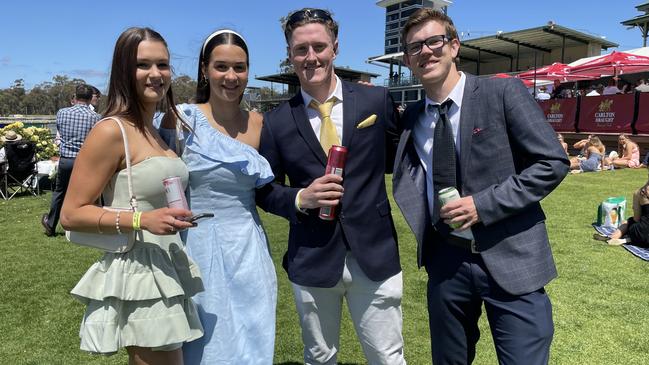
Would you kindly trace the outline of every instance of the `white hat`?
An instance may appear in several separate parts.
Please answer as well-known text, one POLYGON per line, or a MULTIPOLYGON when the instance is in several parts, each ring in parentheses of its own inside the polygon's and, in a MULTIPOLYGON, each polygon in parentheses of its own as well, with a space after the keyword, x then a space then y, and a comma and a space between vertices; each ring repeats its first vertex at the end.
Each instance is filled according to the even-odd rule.
POLYGON ((2 137, 0 137, 0 139, 3 143, 6 142, 10 142, 17 141, 22 139, 22 136, 14 131, 8 130, 10 131, 6 131, 2 137))

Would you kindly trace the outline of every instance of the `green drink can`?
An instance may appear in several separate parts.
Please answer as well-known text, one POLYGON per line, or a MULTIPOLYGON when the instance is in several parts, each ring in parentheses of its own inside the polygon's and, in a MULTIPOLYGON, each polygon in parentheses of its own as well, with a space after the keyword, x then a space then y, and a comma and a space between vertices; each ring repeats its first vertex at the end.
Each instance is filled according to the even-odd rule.
MULTIPOLYGON (((450 202, 460 199, 461 197, 458 191, 455 187, 449 187, 441 189, 438 193, 438 197, 440 205, 440 208, 450 202)), ((454 229, 461 227, 463 223, 451 223, 449 226, 454 229)))

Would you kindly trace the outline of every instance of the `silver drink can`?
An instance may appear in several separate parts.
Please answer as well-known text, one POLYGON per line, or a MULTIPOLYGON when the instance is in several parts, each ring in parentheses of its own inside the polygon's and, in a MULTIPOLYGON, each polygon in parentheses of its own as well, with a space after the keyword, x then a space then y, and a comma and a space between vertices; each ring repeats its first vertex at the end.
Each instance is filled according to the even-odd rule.
POLYGON ((163 180, 167 202, 167 206, 170 208, 178 208, 182 209, 189 210, 189 207, 185 195, 184 189, 182 185, 181 177, 174 176, 176 177, 169 177, 163 180))
MULTIPOLYGON (((455 187, 446 187, 448 188, 441 189, 438 193, 438 197, 440 205, 440 208, 450 202, 460 199, 461 197, 458 191, 455 187)), ((462 223, 451 223, 449 226, 454 229, 456 229, 462 226, 462 223)))

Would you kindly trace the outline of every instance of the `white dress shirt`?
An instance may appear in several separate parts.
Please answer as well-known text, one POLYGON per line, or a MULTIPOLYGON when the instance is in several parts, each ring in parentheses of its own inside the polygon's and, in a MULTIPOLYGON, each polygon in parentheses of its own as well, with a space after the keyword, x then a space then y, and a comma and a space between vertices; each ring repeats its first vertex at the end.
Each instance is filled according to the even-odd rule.
MULTIPOLYGON (((335 76, 336 86, 331 94, 325 99, 328 100, 334 95, 337 99, 334 105, 330 116, 335 127, 342 145, 343 131, 343 101, 342 84, 338 76, 335 76)), ((319 111, 313 108, 309 107, 309 105, 314 98, 302 89, 301 88, 301 93, 304 103, 309 121, 318 141, 320 140, 320 136, 321 120, 319 111)), ((303 213, 307 212, 300 208, 300 195, 305 188, 299 190, 296 195, 294 204, 297 210, 303 213)))
MULTIPOLYGON (((432 112, 429 109, 429 105, 439 106, 441 103, 433 101, 426 96, 425 109, 414 126, 412 132, 415 149, 426 172, 426 189, 429 211, 433 212, 435 202, 434 201, 432 170, 433 138, 435 127, 440 115, 435 107, 432 112)), ((466 79, 464 73, 460 72, 461 76, 459 80, 450 93, 445 101, 449 99, 453 101, 452 106, 448 109, 447 115, 452 126, 456 149, 459 157, 460 148, 459 127, 461 111, 461 107, 466 79)))
MULTIPOLYGON (((335 126, 339 138, 342 144, 343 132, 343 101, 342 84, 338 76, 335 76, 336 82, 336 86, 332 93, 325 99, 328 100, 333 96, 335 96, 337 100, 334 104, 331 114, 331 118, 335 126)), ((304 103, 310 123, 318 140, 320 140, 321 117, 318 110, 308 106, 314 98, 302 89, 301 92, 304 102, 304 103)))

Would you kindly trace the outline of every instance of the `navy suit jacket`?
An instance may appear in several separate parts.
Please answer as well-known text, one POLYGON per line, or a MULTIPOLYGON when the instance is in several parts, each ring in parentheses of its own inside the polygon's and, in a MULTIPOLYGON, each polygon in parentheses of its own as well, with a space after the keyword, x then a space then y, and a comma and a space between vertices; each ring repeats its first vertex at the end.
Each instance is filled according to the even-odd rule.
POLYGON ((297 212, 294 203, 297 192, 311 184, 313 180, 324 175, 327 158, 310 124, 302 97, 300 93, 274 110, 265 114, 259 152, 268 160, 276 177, 276 181, 257 190, 257 203, 263 210, 288 218, 290 225, 288 248, 283 260, 283 265, 291 281, 299 285, 319 287, 333 287, 342 277, 344 261, 348 248, 352 252, 362 270, 371 280, 381 281, 399 272, 400 268, 397 240, 386 190, 384 174, 391 172, 398 137, 395 108, 387 91, 384 87, 370 87, 343 81, 343 135, 342 144, 349 150, 343 176, 344 195, 338 208, 337 218, 331 222, 318 218, 319 209, 308 210, 308 214, 297 212), (377 116, 375 124, 358 130, 357 124, 373 114, 377 116))
MULTIPOLYGON (((559 184, 568 172, 569 162, 553 130, 536 102, 518 79, 483 79, 467 74, 461 109, 459 131, 460 137, 461 196, 472 196, 481 221, 472 227, 477 247, 491 276, 507 292, 517 295, 532 292, 542 287, 557 275, 544 223, 545 217, 539 202, 559 184)), ((412 129, 423 111, 425 100, 409 106, 402 119, 404 130, 398 146, 393 177, 393 194, 397 203, 414 233, 418 244, 418 262, 420 266, 426 264, 426 256, 434 253, 434 247, 442 237, 434 232, 427 207, 425 172, 413 144, 412 129)))

